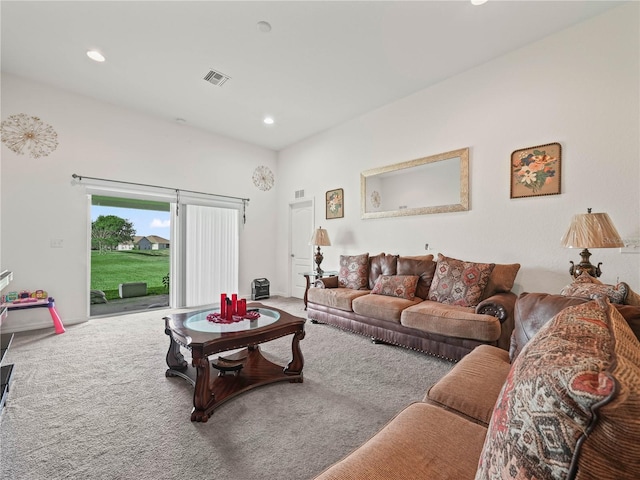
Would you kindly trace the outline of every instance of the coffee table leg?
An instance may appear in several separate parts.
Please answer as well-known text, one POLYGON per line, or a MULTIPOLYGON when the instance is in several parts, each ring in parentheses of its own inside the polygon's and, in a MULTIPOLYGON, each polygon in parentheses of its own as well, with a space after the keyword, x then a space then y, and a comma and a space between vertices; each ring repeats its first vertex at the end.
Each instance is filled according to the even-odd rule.
POLYGON ((202 357, 198 358, 193 358, 192 364, 196 369, 196 380, 193 399, 194 407, 191 416, 191 421, 203 422, 207 422, 210 415, 206 413, 209 407, 214 403, 215 399, 211 389, 210 378, 210 366, 208 357, 202 357))
POLYGON ((291 380, 292 383, 303 383, 302 372, 304 363, 304 359, 300 347, 300 342, 305 336, 304 330, 300 330, 294 334, 292 342, 292 360, 284 370, 284 373, 290 375, 300 375, 300 377, 291 380))
POLYGON ((170 341, 170 345, 166 357, 166 361, 169 368, 167 372, 167 376, 172 376, 170 370, 181 372, 185 371, 188 367, 188 363, 184 359, 184 357, 181 353, 179 344, 175 342, 171 334, 170 330, 165 329, 165 334, 169 335, 170 341))

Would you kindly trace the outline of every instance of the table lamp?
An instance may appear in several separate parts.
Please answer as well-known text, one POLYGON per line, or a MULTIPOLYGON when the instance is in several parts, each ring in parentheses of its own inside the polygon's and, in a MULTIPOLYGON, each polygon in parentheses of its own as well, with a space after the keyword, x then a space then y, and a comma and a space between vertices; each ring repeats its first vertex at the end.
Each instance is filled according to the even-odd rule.
POLYGON ((588 214, 575 214, 567 231, 561 240, 562 246, 569 248, 583 248, 581 254, 581 262, 577 265, 570 261, 571 266, 569 270, 570 274, 574 277, 578 277, 581 273, 586 272, 593 277, 599 277, 602 273, 600 268, 601 262, 596 267, 589 262, 590 253, 587 248, 610 248, 623 247, 624 245, 616 229, 607 213, 591 213, 592 208, 588 208, 588 214))
POLYGON ((322 274, 323 270, 321 269, 320 265, 323 259, 323 256, 320 249, 320 246, 330 246, 331 244, 328 233, 325 229, 318 227, 313 233, 311 238, 309 242, 309 245, 317 246, 317 250, 314 257, 314 260, 317 266, 316 271, 318 274, 322 274))

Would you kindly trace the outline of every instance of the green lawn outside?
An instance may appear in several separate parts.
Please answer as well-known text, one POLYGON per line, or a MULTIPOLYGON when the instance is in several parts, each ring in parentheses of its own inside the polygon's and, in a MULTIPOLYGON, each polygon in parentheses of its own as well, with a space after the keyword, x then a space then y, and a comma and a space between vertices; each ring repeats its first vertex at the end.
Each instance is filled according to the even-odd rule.
POLYGON ((104 291, 108 300, 119 298, 119 283, 146 282, 148 295, 153 295, 169 293, 163 282, 163 278, 169 273, 170 265, 169 249, 162 250, 147 250, 113 251, 101 254, 97 251, 91 251, 91 289, 104 291))

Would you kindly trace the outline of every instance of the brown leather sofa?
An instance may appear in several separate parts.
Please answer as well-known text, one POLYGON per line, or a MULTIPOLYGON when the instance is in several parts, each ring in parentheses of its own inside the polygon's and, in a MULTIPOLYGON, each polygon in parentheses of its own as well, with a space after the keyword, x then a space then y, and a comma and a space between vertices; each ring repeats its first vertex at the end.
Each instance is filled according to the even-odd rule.
MULTIPOLYGON (((368 282, 360 289, 340 287, 338 276, 319 279, 308 292, 307 310, 308 318, 313 322, 333 325, 346 330, 371 337, 374 341, 401 346, 451 360, 457 361, 479 345, 488 344, 508 350, 511 333, 513 329, 513 312, 516 296, 511 290, 520 264, 495 265, 476 305, 464 306, 434 301, 428 299, 438 264, 432 255, 420 256, 402 256, 382 253, 375 256, 369 256, 367 266, 368 282), (418 277, 415 297, 411 299, 373 293, 377 280, 382 276, 397 276, 413 275, 418 277)), ((439 254, 439 259, 451 260, 439 254)))
POLYGON ((640 306, 613 306, 603 299, 592 300, 545 294, 521 294, 516 303, 514 336, 516 344, 510 354, 502 349, 487 345, 478 346, 428 391, 423 400, 409 405, 366 443, 319 475, 316 480, 390 479, 415 480, 468 480, 532 478, 579 480, 634 480, 640 478, 640 424, 637 413, 640 403, 640 343, 628 325, 640 317, 640 306))

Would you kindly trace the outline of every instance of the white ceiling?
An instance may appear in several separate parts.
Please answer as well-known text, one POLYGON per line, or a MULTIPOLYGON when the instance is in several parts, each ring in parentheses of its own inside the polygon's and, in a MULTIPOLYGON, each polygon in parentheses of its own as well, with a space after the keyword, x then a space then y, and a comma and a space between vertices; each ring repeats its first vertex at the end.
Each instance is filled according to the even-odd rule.
POLYGON ((45 82, 70 91, 174 121, 182 117, 188 125, 277 150, 405 96, 623 3, 610 1, 490 1, 482 6, 474 6, 468 1, 253 1, 92 1, 1 1, 1 71, 45 82), (223 87, 213 86, 202 78, 212 68, 232 77, 223 87), (85 51, 95 48, 108 58, 103 64, 89 60, 85 51), (256 26, 260 20, 272 24, 272 32, 262 33, 256 26), (276 123, 268 127, 262 121, 265 115, 274 116, 276 123))

